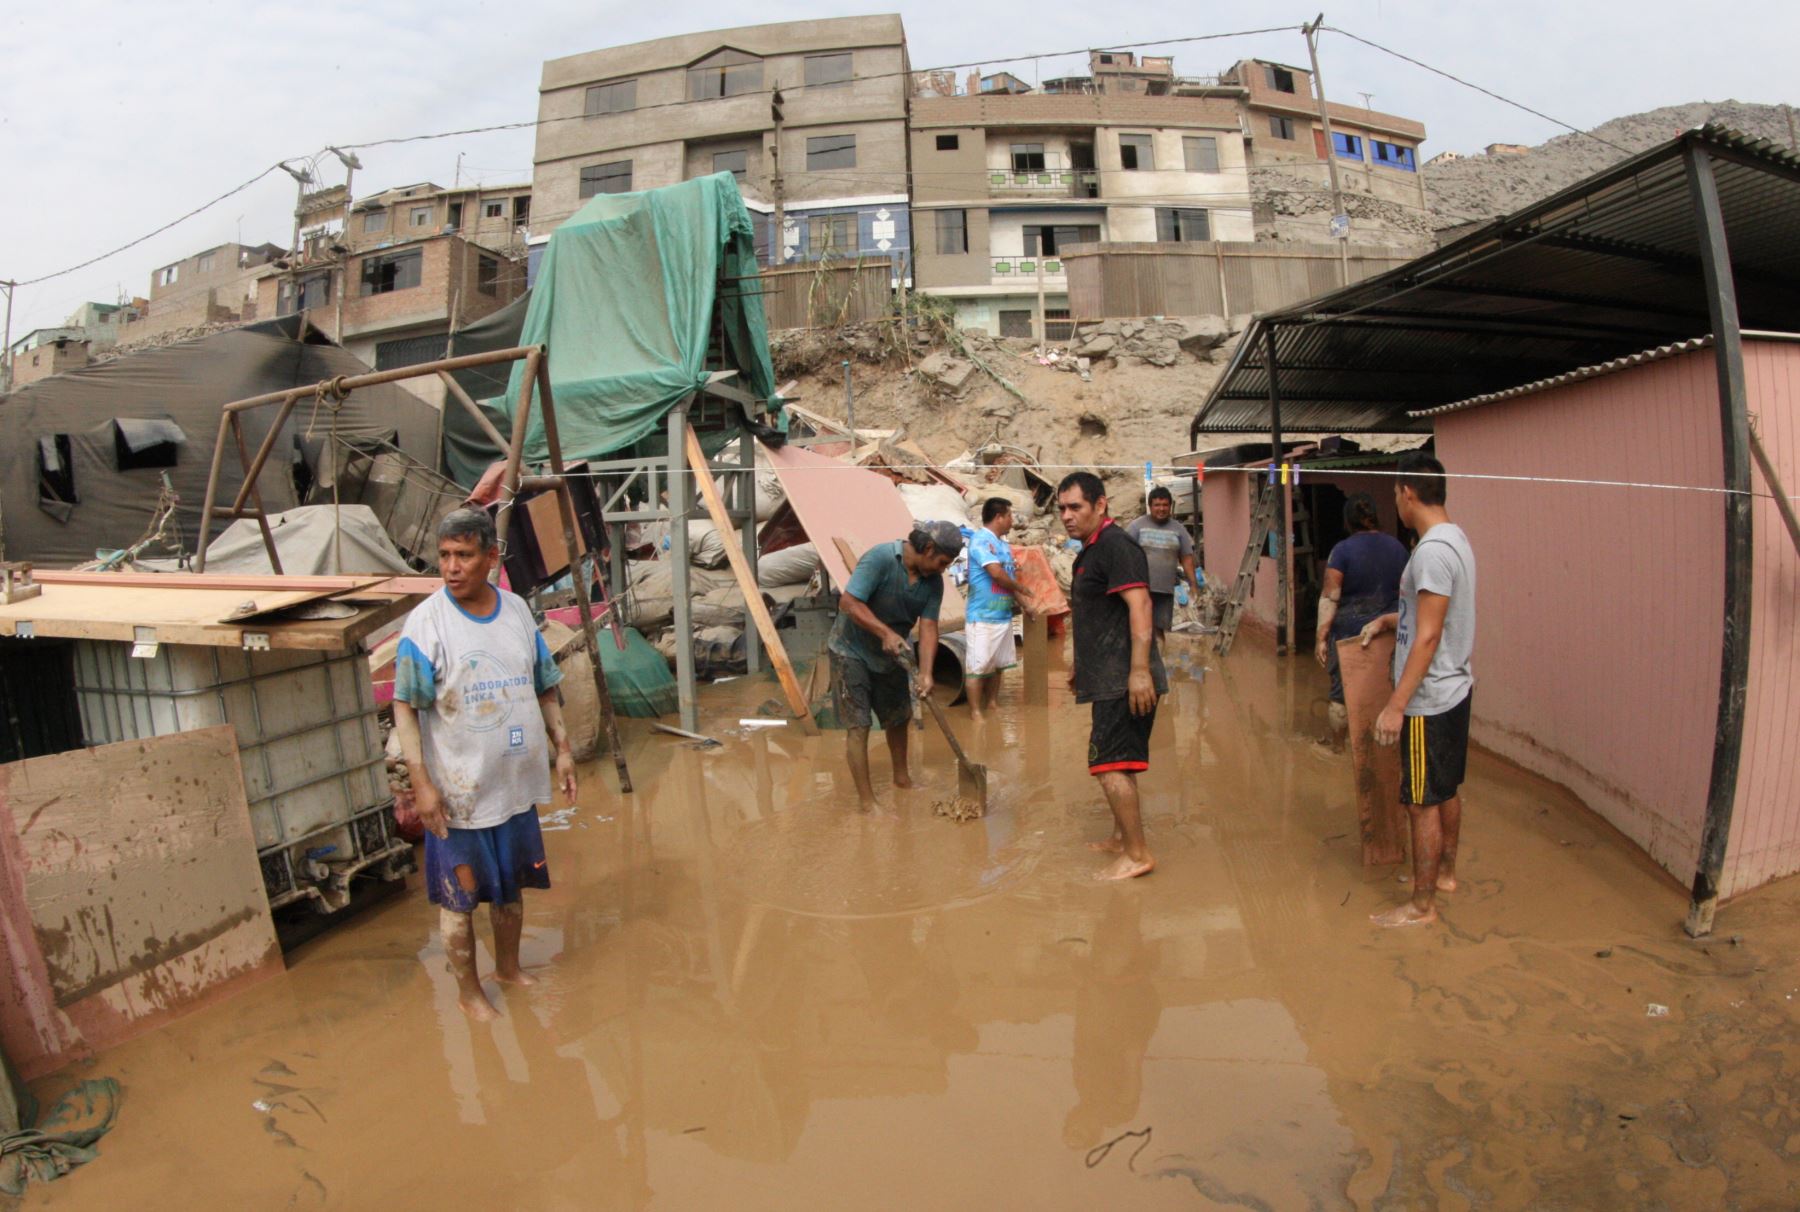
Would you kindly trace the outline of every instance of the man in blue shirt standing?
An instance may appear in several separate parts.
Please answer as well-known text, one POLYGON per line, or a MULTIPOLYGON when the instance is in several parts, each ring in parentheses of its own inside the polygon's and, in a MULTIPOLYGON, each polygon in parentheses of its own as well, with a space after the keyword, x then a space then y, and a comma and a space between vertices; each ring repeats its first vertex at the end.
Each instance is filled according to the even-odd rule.
POLYGON ((1030 610, 1031 598, 1016 579, 1016 565, 1010 545, 1004 540, 1013 527, 1011 503, 997 496, 984 502, 982 514, 983 525, 969 542, 968 570, 968 597, 965 614, 966 654, 964 668, 964 686, 972 717, 979 722, 996 702, 1001 673, 1016 665, 1016 646, 1013 634, 1014 602, 1030 610))
POLYGON ((948 521, 917 522, 906 540, 879 544, 861 556, 840 599, 840 612, 828 642, 835 709, 847 733, 847 759, 861 805, 866 809, 875 804, 867 753, 870 727, 878 719, 886 735, 897 789, 912 787, 908 766, 908 733, 911 711, 907 674, 897 659, 908 650, 908 635, 917 623, 920 632, 918 694, 930 694, 934 685, 932 667, 938 644, 938 619, 943 590, 942 574, 964 547, 960 527, 948 521))

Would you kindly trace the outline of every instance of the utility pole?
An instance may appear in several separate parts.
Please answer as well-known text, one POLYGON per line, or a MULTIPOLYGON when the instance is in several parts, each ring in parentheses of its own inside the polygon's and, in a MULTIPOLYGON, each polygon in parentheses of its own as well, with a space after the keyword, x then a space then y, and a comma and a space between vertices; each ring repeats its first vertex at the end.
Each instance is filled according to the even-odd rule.
POLYGON ((1329 179, 1333 202, 1333 215, 1332 228, 1340 247, 1340 285, 1347 285, 1348 216, 1344 204, 1336 161, 1336 147, 1317 55, 1316 36, 1323 22, 1322 11, 1311 24, 1302 27, 1309 51, 1315 96, 1324 137, 1329 179))
POLYGON ((16 281, 9 280, 0 283, 0 288, 4 288, 6 299, 4 330, 4 383, 0 387, 0 393, 11 393, 13 378, 13 356, 11 348, 10 335, 14 291, 17 285, 16 281))
POLYGON ((773 127, 773 138, 771 146, 771 187, 774 213, 770 255, 771 265, 778 267, 785 263, 785 184, 781 166, 781 146, 784 127, 784 99, 778 83, 771 94, 771 116, 773 127))
MULTIPOLYGON (((360 159, 352 152, 347 152, 331 146, 330 150, 346 168, 345 194, 342 205, 343 223, 340 244, 343 250, 338 256, 336 311, 334 330, 334 339, 341 345, 344 339, 343 322, 344 300, 348 286, 347 266, 351 247, 351 215, 353 175, 355 170, 361 167, 360 159)), ((460 167, 461 152, 457 160, 460 167)))

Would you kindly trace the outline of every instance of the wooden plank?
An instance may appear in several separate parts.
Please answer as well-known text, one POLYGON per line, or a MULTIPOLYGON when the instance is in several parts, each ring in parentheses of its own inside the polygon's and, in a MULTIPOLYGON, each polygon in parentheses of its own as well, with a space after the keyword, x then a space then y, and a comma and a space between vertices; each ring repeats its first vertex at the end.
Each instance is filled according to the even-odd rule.
POLYGON ((157 590, 181 588, 316 592, 328 590, 345 591, 375 586, 390 578, 365 575, 299 575, 180 573, 123 573, 41 570, 34 570, 34 579, 43 584, 76 585, 102 585, 157 590))
MULTIPOLYGON (((28 623, 37 637, 134 641, 139 627, 152 628, 158 642, 241 648, 246 630, 268 635, 271 648, 318 650, 345 650, 377 628, 407 612, 415 600, 411 596, 390 598, 386 605, 369 606, 349 618, 333 620, 256 620, 242 625, 219 622, 246 599, 242 590, 174 589, 151 594, 125 587, 86 585, 48 585, 38 599, 0 607, 0 635, 17 635, 20 623, 28 623)), ((301 601, 311 600, 315 594, 290 595, 301 601)))
POLYGON ((1400 765, 1399 745, 1377 745, 1373 733, 1375 721, 1394 691, 1391 670, 1396 638, 1391 631, 1376 638, 1364 649, 1357 636, 1337 642, 1337 650, 1349 719, 1351 752, 1364 866, 1389 865, 1405 861, 1407 837, 1406 809, 1399 803, 1400 765))
MULTIPOLYGON (((741 545, 741 541, 711 473, 707 458, 692 425, 684 425, 684 444, 689 465, 715 526, 724 542, 725 551, 770 660, 775 669, 796 720, 807 735, 819 734, 807 697, 800 685, 741 545)), ((678 643, 692 643, 692 636, 677 636, 678 643)))
POLYGON ((6 841, 13 857, 9 893, 21 887, 38 958, 27 969, 42 972, 54 1007, 54 1035, 27 1055, 13 1057, 24 1075, 37 1076, 150 1029, 274 973, 283 966, 257 861, 234 727, 222 726, 36 758, 0 767, 0 800, 6 808, 6 841))

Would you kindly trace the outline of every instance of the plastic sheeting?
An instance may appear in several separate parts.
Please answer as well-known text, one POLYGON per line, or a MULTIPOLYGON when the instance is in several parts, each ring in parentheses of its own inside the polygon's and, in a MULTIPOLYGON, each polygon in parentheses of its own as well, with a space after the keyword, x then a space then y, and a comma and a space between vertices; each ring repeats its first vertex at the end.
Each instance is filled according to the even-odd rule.
MULTIPOLYGON (((704 384, 716 305, 722 318, 726 361, 741 371, 736 385, 764 400, 776 397, 761 297, 754 290, 757 272, 752 223, 731 173, 721 173, 642 193, 597 195, 557 229, 544 253, 519 342, 547 345, 562 453, 569 460, 666 454, 662 425, 668 412, 704 384)), ((535 464, 549 458, 540 415, 535 410, 527 429, 524 457, 535 464)), ((505 393, 489 404, 510 419, 515 413, 524 371, 524 363, 514 364, 505 393)))

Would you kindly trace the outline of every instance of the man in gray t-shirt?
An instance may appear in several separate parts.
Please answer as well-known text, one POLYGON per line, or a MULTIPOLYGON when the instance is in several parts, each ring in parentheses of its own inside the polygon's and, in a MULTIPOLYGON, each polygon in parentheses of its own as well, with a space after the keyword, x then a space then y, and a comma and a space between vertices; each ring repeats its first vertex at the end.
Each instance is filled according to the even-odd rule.
POLYGON ((1159 645, 1172 626, 1175 589, 1178 583, 1192 584, 1197 595, 1199 588, 1194 546, 1186 527, 1172 518, 1172 493, 1165 487, 1158 485, 1150 490, 1147 499, 1147 514, 1132 521, 1126 528, 1126 534, 1143 549, 1147 560, 1153 624, 1159 645))
POLYGON ((1394 488, 1400 520, 1420 536, 1402 576, 1397 612, 1380 617, 1363 630, 1363 644, 1390 627, 1396 632, 1393 695, 1375 723, 1375 739, 1383 744, 1401 743, 1401 800, 1410 812, 1413 855, 1413 894, 1407 903, 1372 917, 1377 924, 1391 927, 1436 921, 1435 894, 1456 890, 1455 866, 1461 815, 1460 787, 1465 773, 1473 684, 1472 661, 1475 633, 1476 564, 1467 535, 1448 518, 1445 468, 1433 457, 1416 451, 1401 459, 1394 488))

